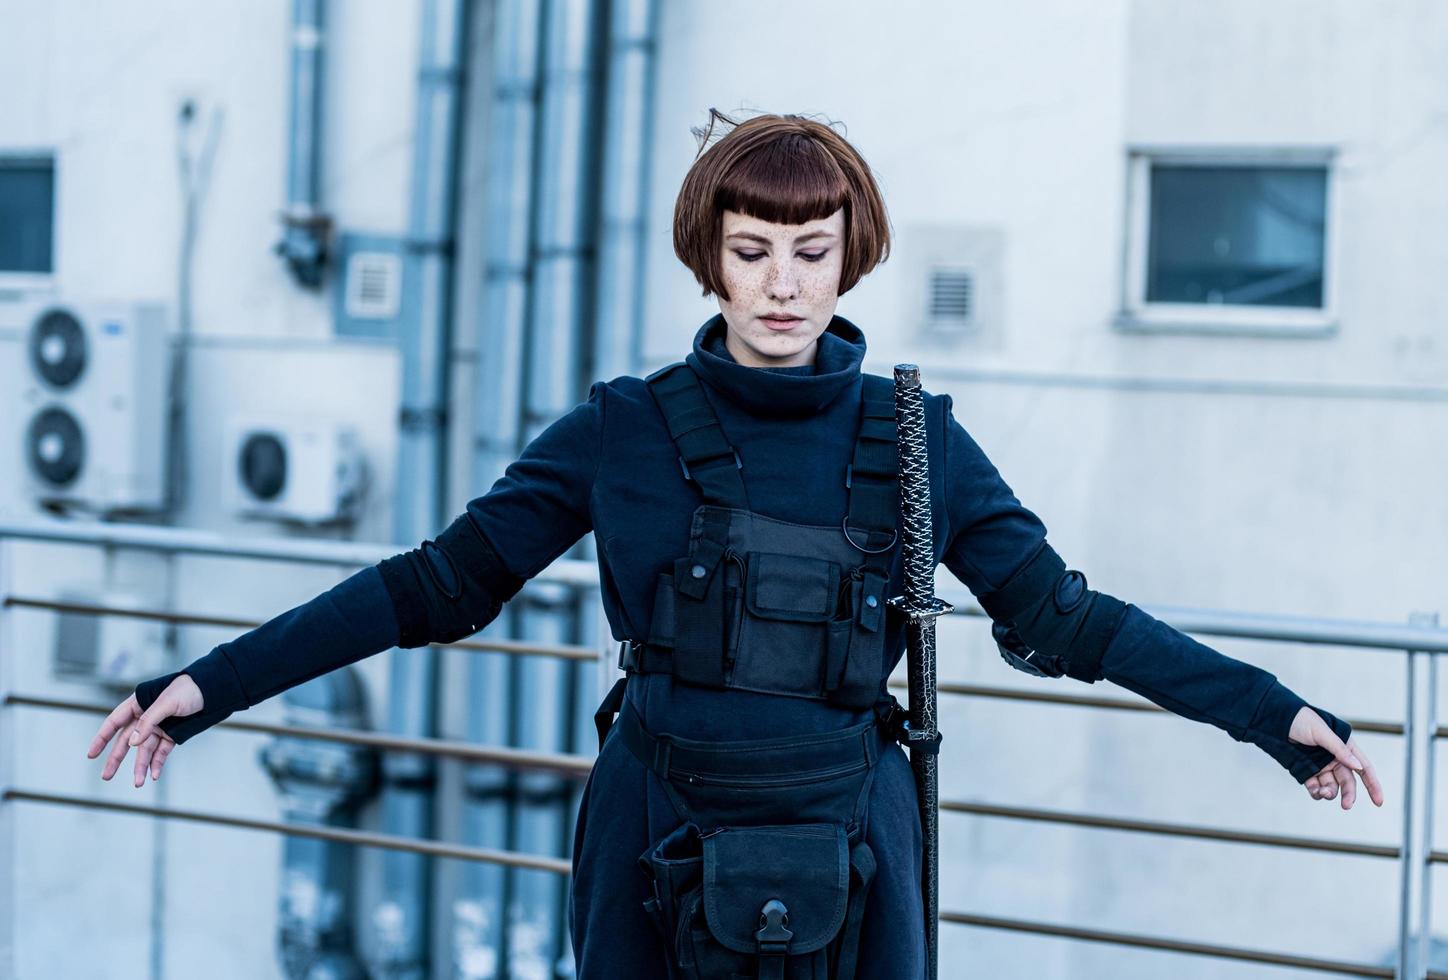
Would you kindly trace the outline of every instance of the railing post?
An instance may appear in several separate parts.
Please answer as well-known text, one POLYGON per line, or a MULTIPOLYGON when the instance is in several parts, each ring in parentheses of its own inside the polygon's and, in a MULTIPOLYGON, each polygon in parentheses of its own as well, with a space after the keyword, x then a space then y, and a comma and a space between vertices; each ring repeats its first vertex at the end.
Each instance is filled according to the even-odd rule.
MULTIPOLYGON (((1406 688, 1404 738, 1403 830, 1402 835, 1399 916, 1399 954, 1396 974, 1399 980, 1421 980, 1429 970, 1430 888, 1432 839, 1435 702, 1437 672, 1436 653, 1408 649, 1405 661, 1406 688), (1428 667, 1428 683, 1418 684, 1419 666, 1428 667), (1413 942, 1413 923, 1417 922, 1417 941, 1413 942)), ((1437 614, 1418 612, 1409 617, 1411 625, 1430 627, 1437 624, 1437 614)))
POLYGON ((12 786, 14 778, 14 754, 17 750, 15 734, 14 709, 5 705, 6 696, 11 692, 15 637, 14 614, 6 602, 13 592, 14 543, 0 535, 0 977, 16 977, 15 920, 19 904, 16 900, 15 829, 16 806, 4 796, 12 786))
MULTIPOLYGON (((1440 654, 1429 652, 1425 715, 1424 790, 1421 801, 1423 851, 1419 870, 1420 880, 1419 923, 1416 960, 1417 977, 1426 977, 1431 967, 1432 855, 1434 848, 1436 752, 1437 737, 1436 706, 1440 654)), ((1438 613, 1414 615, 1413 625, 1436 627, 1439 623, 1438 613)))

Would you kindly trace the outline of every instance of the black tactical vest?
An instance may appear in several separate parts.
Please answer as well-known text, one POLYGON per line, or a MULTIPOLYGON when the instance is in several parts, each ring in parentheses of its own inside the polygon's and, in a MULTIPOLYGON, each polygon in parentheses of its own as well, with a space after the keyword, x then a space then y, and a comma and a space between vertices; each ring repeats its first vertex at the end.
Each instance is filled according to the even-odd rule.
POLYGON ((884 674, 886 593, 891 562, 897 551, 898 465, 893 384, 886 378, 863 374, 861 414, 852 460, 841 477, 849 491, 849 510, 838 524, 806 525, 774 519, 750 510, 738 453, 729 443, 692 367, 679 361, 646 377, 678 452, 682 478, 696 484, 704 499, 692 516, 688 551, 658 576, 648 638, 623 642, 619 666, 632 672, 664 672, 685 683, 720 689, 737 689, 823 700, 851 708, 868 708, 881 697, 884 674))

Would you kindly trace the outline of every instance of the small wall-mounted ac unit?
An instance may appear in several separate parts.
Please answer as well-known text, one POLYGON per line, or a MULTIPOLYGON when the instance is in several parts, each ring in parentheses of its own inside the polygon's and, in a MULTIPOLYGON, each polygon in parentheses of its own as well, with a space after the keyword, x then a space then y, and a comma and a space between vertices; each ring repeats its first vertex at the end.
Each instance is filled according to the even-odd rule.
POLYGON ((340 523, 354 521, 360 510, 367 483, 367 469, 355 429, 342 423, 287 416, 237 415, 228 420, 224 451, 224 495, 229 510, 237 515, 313 525, 340 523))
POLYGON ((165 309, 157 304, 56 301, 25 308, 23 317, 27 348, 22 386, 21 440, 26 491, 39 503, 101 512, 158 510, 166 505, 165 470, 168 336, 165 309))

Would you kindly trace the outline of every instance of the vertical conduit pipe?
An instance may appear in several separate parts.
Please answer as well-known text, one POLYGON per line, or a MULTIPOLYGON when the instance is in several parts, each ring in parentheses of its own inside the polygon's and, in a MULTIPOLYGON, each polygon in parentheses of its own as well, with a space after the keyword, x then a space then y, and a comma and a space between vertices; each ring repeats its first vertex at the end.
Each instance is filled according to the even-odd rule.
POLYGON ((324 0, 293 0, 292 65, 289 98, 290 139, 287 166, 287 203, 282 215, 285 234, 274 250, 283 257, 294 279, 304 287, 314 289, 321 285, 327 258, 327 237, 331 223, 319 210, 319 141, 324 0))
MULTIPOLYGON (((423 0, 408 228, 404 264, 404 317, 399 336, 402 388, 394 522, 395 541, 410 548, 439 532, 446 520, 445 477, 447 378, 446 354, 449 349, 458 158, 466 30, 463 0, 423 0)), ((390 850, 383 855, 382 895, 371 916, 375 942, 373 972, 377 977, 417 980, 430 975, 431 862, 423 856, 390 850)), ((417 650, 394 650, 390 652, 388 731, 398 736, 429 737, 437 734, 438 652, 430 647, 417 650)), ((433 837, 433 794, 436 783, 436 760, 425 756, 389 752, 383 759, 382 819, 385 833, 424 838, 433 837)))
MULTIPOLYGON (((522 447, 523 348, 531 270, 531 207, 533 198, 541 18, 541 0, 496 0, 493 20, 486 173, 485 260, 473 409, 472 486, 480 494, 495 483, 522 447)), ((502 866, 473 862, 464 867, 453 907, 453 977, 459 980, 491 980, 502 975, 508 956, 506 917, 509 877, 502 866)), ((473 653, 467 661, 467 740, 480 744, 504 745, 509 742, 511 705, 509 656, 499 653, 473 653)), ((472 764, 464 768, 463 841, 470 845, 498 849, 509 848, 514 776, 495 766, 472 764)), ((515 635, 516 603, 510 602, 484 635, 515 635)))
MULTIPOLYGON (((595 330, 592 349, 593 378, 607 379, 635 372, 640 365, 648 193, 658 9, 657 0, 613 0, 608 15, 603 125, 601 129, 601 185, 598 208, 595 330)), ((572 751, 591 755, 596 747, 592 714, 601 697, 616 675, 613 658, 615 648, 597 596, 586 602, 592 613, 581 617, 581 641, 600 649, 599 663, 577 666, 581 676, 575 694, 572 751)), ((575 974, 571 945, 563 943, 564 975, 575 974)), ((576 813, 581 801, 582 786, 572 789, 568 813, 576 813)), ((571 853, 573 824, 569 823, 567 853, 571 853)), ((566 920, 566 904, 558 913, 566 920)))
MULTIPOLYGON (((533 210, 533 279, 527 311, 524 368, 526 380, 523 434, 528 440, 582 399, 591 377, 599 166, 598 148, 604 88, 601 82, 608 5, 598 0, 563 0, 544 4, 542 85, 534 154, 538 167, 533 210)), ((564 960, 563 910, 567 883, 555 875, 511 868, 508 975, 533 978, 554 975, 564 960)), ((535 751, 566 751, 571 743, 578 670, 572 662, 517 657, 512 665, 514 702, 526 714, 514 718, 511 744, 535 751)), ((562 855, 569 834, 571 785, 554 774, 520 773, 513 846, 524 852, 562 855)), ((519 626, 524 640, 577 642, 582 596, 575 590, 553 585, 519 594, 519 626)), ((570 557, 591 559, 592 537, 574 547, 570 557)))

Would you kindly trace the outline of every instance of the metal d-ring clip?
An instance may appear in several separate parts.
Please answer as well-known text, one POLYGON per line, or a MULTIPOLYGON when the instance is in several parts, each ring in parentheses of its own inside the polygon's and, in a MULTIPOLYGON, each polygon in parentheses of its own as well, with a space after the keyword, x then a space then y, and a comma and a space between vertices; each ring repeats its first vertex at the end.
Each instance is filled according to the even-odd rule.
POLYGON ((850 535, 847 525, 848 515, 842 519, 841 527, 844 534, 849 543, 860 551, 867 554, 876 554, 883 553, 893 548, 898 540, 898 529, 892 528, 892 540, 886 545, 877 549, 868 549, 857 543, 850 535))

